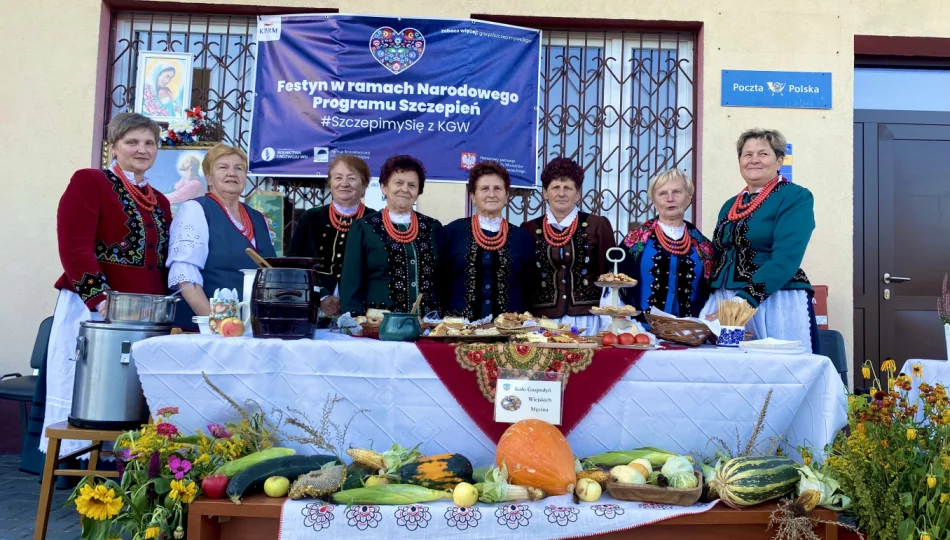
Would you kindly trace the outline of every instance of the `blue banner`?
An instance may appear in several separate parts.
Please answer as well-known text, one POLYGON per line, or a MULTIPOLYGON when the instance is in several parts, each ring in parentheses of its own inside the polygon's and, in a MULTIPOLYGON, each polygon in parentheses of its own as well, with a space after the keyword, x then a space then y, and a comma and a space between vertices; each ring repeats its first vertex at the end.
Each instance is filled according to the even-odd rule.
POLYGON ((254 107, 252 114, 249 153, 251 174, 271 176, 327 176, 329 163, 339 154, 353 154, 367 161, 375 177, 386 159, 393 154, 410 154, 421 160, 432 180, 467 181, 468 170, 482 160, 500 161, 509 170, 513 186, 523 187, 536 185, 540 31, 480 21, 321 15, 259 17, 254 107))
POLYGON ((831 73, 823 72, 787 72, 765 71, 722 70, 721 106, 830 109, 832 105, 832 80, 831 73))

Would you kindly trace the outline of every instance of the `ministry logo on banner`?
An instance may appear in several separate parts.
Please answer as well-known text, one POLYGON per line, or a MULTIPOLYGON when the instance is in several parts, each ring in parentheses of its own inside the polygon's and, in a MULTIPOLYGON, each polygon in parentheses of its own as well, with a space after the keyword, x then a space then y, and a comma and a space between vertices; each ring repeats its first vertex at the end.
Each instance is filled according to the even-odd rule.
POLYGON ((487 159, 505 164, 515 187, 536 187, 538 112, 541 34, 538 30, 472 20, 418 19, 338 15, 299 15, 258 18, 258 47, 250 139, 250 174, 271 176, 326 177, 329 165, 340 154, 354 154, 366 160, 375 177, 389 155, 409 153, 423 162, 432 181, 466 182, 470 168, 487 159))

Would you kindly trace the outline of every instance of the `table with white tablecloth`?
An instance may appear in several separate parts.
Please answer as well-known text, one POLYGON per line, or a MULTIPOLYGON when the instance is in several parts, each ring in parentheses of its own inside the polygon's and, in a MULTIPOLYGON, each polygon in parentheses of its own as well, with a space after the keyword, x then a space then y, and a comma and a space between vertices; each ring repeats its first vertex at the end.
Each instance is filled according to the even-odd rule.
MULTIPOLYGON (((358 408, 366 411, 354 419, 347 437, 347 445, 384 449, 394 442, 410 446, 419 443, 423 453, 461 452, 478 465, 491 462, 496 448, 451 395, 414 344, 387 342, 320 332, 317 339, 292 341, 195 335, 177 335, 149 339, 133 345, 133 357, 151 410, 174 405, 181 411, 173 420, 184 431, 237 419, 237 413, 201 379, 203 372, 235 401, 254 400, 265 413, 296 408, 318 421, 327 395, 345 398, 335 406, 333 420, 344 423, 358 408)), ((829 358, 813 355, 784 355, 704 347, 686 350, 656 350, 646 352, 593 408, 567 437, 576 455, 585 456, 611 450, 654 446, 681 453, 712 454, 711 436, 732 443, 749 438, 769 389, 773 390, 763 435, 783 437, 788 451, 802 444, 819 452, 846 423, 845 389, 829 358)), ((312 453, 317 450, 298 448, 300 452, 312 453)))

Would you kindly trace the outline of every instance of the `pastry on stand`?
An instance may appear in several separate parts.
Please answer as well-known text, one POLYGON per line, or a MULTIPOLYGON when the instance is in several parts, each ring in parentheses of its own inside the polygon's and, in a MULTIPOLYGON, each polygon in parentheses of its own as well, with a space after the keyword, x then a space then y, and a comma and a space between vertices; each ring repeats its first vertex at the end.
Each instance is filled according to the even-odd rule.
POLYGON ((613 319, 606 331, 619 335, 637 327, 635 323, 627 318, 637 316, 640 312, 630 305, 620 306, 619 289, 636 286, 637 281, 627 275, 618 272, 618 264, 624 260, 626 256, 625 250, 615 247, 607 250, 606 256, 608 261, 614 263, 613 272, 600 275, 595 285, 611 289, 611 296, 610 305, 591 308, 591 314, 609 316, 613 319), (614 253, 619 254, 618 258, 611 258, 614 253))

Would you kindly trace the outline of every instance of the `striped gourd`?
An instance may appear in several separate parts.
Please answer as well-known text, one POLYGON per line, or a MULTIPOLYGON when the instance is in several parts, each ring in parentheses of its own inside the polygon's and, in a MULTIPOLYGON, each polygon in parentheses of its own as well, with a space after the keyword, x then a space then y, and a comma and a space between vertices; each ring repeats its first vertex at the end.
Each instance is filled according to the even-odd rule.
POLYGON ((786 495, 794 490, 799 480, 798 465, 792 460, 786 457, 774 456, 751 456, 734 458, 721 464, 717 470, 715 478, 709 488, 717 490, 721 500, 730 506, 738 508, 751 506, 786 495))

